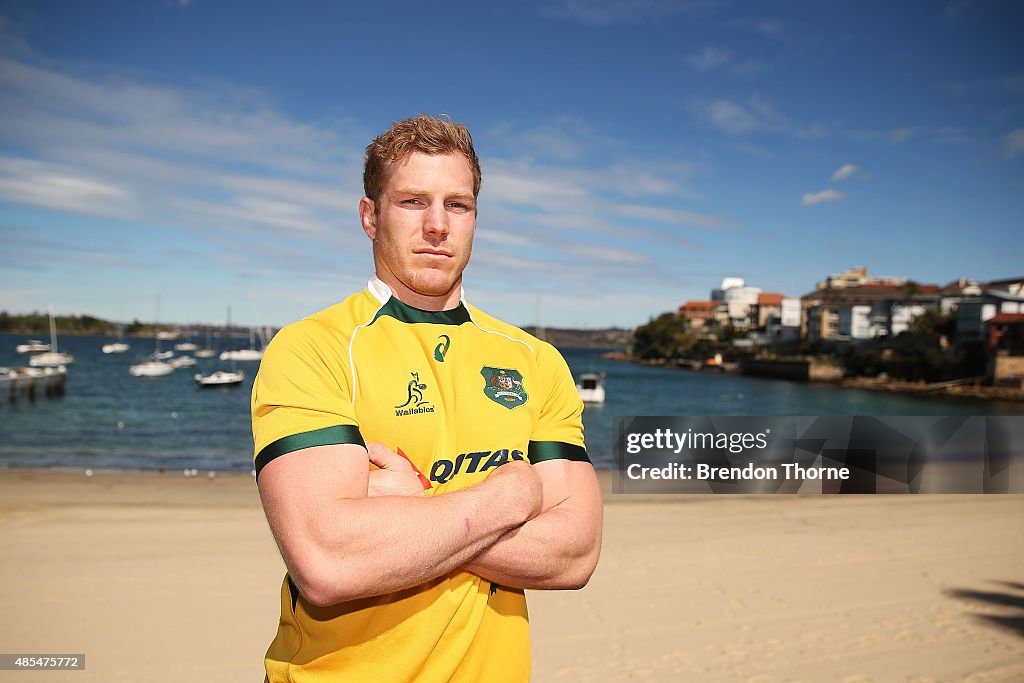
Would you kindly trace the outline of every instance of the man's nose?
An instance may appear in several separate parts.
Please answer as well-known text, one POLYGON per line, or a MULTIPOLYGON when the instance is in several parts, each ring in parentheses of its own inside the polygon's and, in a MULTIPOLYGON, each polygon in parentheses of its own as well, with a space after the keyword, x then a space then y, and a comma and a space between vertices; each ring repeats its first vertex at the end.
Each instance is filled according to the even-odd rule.
POLYGON ((449 217, 443 202, 432 204, 425 213, 423 229, 424 235, 428 240, 438 243, 442 241, 447 237, 449 230, 449 217))

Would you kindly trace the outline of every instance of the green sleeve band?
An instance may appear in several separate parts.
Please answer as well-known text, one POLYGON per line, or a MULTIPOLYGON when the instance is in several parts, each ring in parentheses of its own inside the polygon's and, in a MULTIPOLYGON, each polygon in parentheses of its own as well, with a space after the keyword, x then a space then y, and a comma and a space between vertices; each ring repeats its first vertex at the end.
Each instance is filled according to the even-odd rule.
POLYGON ((339 425, 283 437, 269 444, 258 453, 255 459, 255 467, 258 478, 260 472, 268 463, 281 456, 295 451, 316 446, 352 444, 366 447, 358 428, 354 425, 339 425))
POLYGON ((550 460, 561 459, 582 462, 590 462, 585 448, 575 445, 562 442, 548 441, 530 441, 528 448, 528 459, 533 464, 550 460))

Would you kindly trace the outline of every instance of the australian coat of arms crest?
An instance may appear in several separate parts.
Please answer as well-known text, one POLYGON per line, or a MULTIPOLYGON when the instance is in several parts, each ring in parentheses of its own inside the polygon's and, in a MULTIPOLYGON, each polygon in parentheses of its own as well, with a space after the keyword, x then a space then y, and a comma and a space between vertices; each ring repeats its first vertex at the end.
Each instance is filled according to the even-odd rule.
POLYGON ((485 366, 480 370, 485 381, 484 390, 485 395, 496 403, 511 410, 526 403, 528 395, 523 385, 523 376, 516 370, 485 366))

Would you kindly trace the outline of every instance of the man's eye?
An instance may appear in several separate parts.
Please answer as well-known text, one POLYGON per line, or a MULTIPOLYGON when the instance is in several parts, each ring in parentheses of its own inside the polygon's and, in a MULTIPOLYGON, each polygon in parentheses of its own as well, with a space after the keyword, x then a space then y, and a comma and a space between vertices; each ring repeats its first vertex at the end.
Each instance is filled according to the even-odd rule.
POLYGON ((412 205, 416 205, 420 203, 420 199, 407 199, 400 202, 403 204, 412 205))

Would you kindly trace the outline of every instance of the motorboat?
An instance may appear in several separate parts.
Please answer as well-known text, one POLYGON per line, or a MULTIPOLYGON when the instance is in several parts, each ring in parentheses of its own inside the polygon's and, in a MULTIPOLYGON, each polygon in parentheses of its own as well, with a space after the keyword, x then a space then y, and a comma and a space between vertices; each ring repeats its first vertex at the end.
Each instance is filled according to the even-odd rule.
POLYGON ((209 375, 195 374, 194 378, 199 388, 208 388, 238 386, 244 381, 245 375, 243 371, 232 372, 218 370, 209 375))
POLYGON ((174 371, 175 367, 163 361, 155 360, 150 360, 129 367, 129 372, 132 376, 139 377, 156 377, 169 375, 174 371))
POLYGON ((46 344, 39 340, 30 340, 25 344, 20 344, 16 346, 17 353, 42 353, 50 350, 50 345, 46 344))
POLYGON ((598 374, 592 373, 585 373, 580 375, 579 381, 576 383, 576 387, 584 403, 605 403, 605 388, 603 382, 606 375, 603 373, 598 374))
POLYGON ((197 362, 195 358, 190 356, 179 356, 173 358, 168 361, 168 364, 175 368, 191 367, 196 365, 197 362))
POLYGON ((198 349, 198 347, 196 344, 189 341, 185 341, 187 342, 178 343, 174 345, 175 350, 180 351, 194 351, 198 349))
POLYGON ((154 353, 150 354, 149 359, 157 361, 163 361, 171 359, 174 355, 174 351, 154 351, 154 353))

